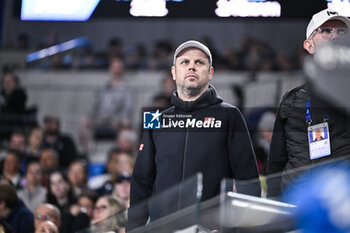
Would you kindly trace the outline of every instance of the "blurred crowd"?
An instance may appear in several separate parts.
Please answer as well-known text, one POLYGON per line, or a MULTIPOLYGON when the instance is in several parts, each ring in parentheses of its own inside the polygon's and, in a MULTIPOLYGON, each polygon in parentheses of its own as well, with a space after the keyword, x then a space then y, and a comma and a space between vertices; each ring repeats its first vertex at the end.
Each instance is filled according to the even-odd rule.
MULTIPOLYGON (((174 42, 169 39, 161 39, 154 42, 151 48, 142 43, 138 43, 126 46, 124 46, 124 41, 117 37, 115 37, 107 41, 104 51, 95 51, 93 43, 88 42, 76 49, 62 53, 55 54, 46 59, 31 63, 29 68, 42 69, 78 70, 89 69, 107 69, 110 58, 117 56, 124 59, 127 70, 168 70, 172 62, 172 56, 174 48, 174 42)), ((250 36, 244 36, 235 45, 231 44, 225 45, 224 51, 219 51, 216 47, 212 39, 208 36, 203 36, 200 40, 210 48, 213 56, 215 70, 273 71, 288 71, 300 69, 301 61, 306 52, 302 49, 296 49, 290 54, 286 54, 276 49, 268 42, 261 39, 250 36)), ((65 41, 60 40, 57 33, 50 31, 37 45, 33 46, 28 35, 24 33, 19 34, 16 41, 8 41, 3 49, 6 50, 17 50, 34 51, 56 45, 65 41)))

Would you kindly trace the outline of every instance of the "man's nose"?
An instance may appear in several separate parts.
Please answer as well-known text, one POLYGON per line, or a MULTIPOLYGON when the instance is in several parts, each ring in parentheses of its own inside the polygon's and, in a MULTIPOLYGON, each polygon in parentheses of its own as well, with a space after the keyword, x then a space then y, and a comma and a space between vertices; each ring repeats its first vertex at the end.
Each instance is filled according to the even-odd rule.
POLYGON ((190 61, 189 64, 188 68, 190 69, 188 70, 195 70, 196 69, 195 66, 195 62, 194 61, 190 61))

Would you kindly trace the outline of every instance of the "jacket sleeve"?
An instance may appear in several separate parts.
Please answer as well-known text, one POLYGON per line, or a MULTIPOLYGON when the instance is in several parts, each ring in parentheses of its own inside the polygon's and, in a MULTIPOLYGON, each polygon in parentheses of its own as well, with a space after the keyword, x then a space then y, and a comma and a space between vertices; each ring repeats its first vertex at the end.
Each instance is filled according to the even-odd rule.
POLYGON ((260 182, 258 178, 258 173, 256 161, 254 151, 252 145, 250 136, 244 119, 242 115, 238 109, 235 109, 235 116, 231 123, 230 130, 228 136, 228 145, 229 157, 231 165, 232 171, 233 176, 236 180, 235 184, 238 192, 250 195, 258 196, 260 197, 261 193, 261 189, 260 182))
POLYGON ((155 153, 155 148, 154 143, 152 137, 152 131, 145 131, 141 142, 138 155, 135 164, 133 172, 131 181, 130 196, 130 207, 128 211, 128 222, 126 226, 127 230, 130 230, 140 226, 145 225, 148 219, 149 215, 148 207, 148 203, 147 199, 151 196, 153 192, 154 182, 156 174, 155 161, 154 163, 155 153))
POLYGON ((19 214, 18 218, 20 219, 17 223, 15 229, 16 227, 17 232, 26 233, 30 233, 34 232, 34 217, 32 213, 27 209, 27 210, 19 214))
POLYGON ((288 160, 288 155, 286 147, 285 133, 284 128, 284 120, 281 116, 281 111, 283 110, 282 103, 278 110, 274 126, 274 130, 270 147, 270 151, 267 162, 267 184, 268 188, 267 195, 269 197, 278 197, 281 193, 281 172, 283 171, 288 160))

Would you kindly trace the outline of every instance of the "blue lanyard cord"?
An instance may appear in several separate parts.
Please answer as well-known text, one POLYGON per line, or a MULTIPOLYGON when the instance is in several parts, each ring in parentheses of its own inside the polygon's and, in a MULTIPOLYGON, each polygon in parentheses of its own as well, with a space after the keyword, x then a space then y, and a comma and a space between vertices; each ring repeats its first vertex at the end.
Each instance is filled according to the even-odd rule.
POLYGON ((307 97, 306 108, 306 123, 309 125, 311 125, 312 120, 311 116, 311 112, 310 107, 311 106, 310 103, 310 99, 311 98, 307 97))
MULTIPOLYGON (((306 123, 309 125, 311 125, 312 121, 311 114, 310 106, 311 108, 310 99, 311 98, 307 97, 306 108, 306 123)), ((329 116, 328 112, 327 114, 326 112, 324 115, 324 122, 326 122, 328 120, 329 116)))

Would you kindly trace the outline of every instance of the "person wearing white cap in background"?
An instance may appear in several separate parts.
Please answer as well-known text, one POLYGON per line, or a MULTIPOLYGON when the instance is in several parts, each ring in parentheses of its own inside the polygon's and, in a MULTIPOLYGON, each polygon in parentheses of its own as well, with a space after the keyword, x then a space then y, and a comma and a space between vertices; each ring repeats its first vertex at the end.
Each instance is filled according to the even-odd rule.
MULTIPOLYGON (((293 89, 285 94, 281 102, 277 113, 271 145, 267 165, 267 175, 270 175, 267 180, 268 190, 268 197, 278 197, 286 186, 288 186, 299 174, 294 171, 308 165, 312 165, 322 161, 350 154, 350 136, 345 123, 343 123, 343 119, 339 119, 335 113, 324 107, 320 108, 315 106, 318 99, 311 94, 309 82, 293 89), (313 144, 313 140, 309 137, 312 127, 322 126, 321 124, 329 130, 329 139, 325 147, 313 144), (270 174, 283 173, 282 177, 270 174)), ((350 28, 350 22, 348 18, 331 9, 326 9, 314 14, 306 29, 306 39, 303 44, 304 48, 309 54, 314 54, 319 46, 327 42, 331 42, 341 36, 345 36, 350 28)))
POLYGON ((223 101, 210 82, 213 76, 212 58, 210 50, 204 45, 197 41, 190 40, 181 44, 175 51, 173 65, 171 69, 172 77, 176 84, 177 91, 174 92, 171 98, 171 107, 165 110, 160 115, 158 111, 153 114, 153 120, 161 118, 159 129, 144 130, 142 139, 132 176, 131 183, 130 207, 127 228, 130 229, 144 225, 149 217, 151 221, 164 216, 185 207, 189 199, 196 198, 194 193, 187 189, 181 192, 169 193, 165 199, 156 197, 151 199, 149 207, 138 208, 137 205, 151 197, 199 173, 203 174, 203 188, 202 201, 220 194, 220 183, 223 178, 246 180, 255 179, 255 181, 245 186, 237 184, 237 190, 242 193, 259 196, 261 192, 255 156, 244 118, 237 108, 223 101))
POLYGON ((339 15, 338 12, 331 9, 326 9, 314 15, 308 25, 306 33, 306 39, 304 42, 304 48, 312 55, 315 51, 316 47, 325 42, 335 39, 339 36, 346 35, 350 27, 350 22, 348 18, 344 16, 339 15))

